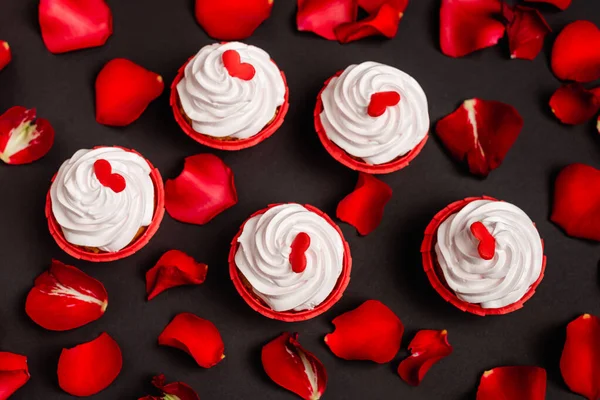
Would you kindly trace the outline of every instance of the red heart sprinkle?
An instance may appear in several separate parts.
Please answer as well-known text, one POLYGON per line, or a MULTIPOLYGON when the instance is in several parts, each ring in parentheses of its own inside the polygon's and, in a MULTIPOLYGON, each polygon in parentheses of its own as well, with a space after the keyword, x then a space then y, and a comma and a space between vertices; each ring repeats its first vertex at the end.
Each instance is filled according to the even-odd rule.
POLYGON ((98 159, 94 164, 94 172, 98 180, 102 185, 111 189, 116 193, 122 192, 126 187, 126 182, 123 176, 116 173, 112 173, 112 167, 108 160, 102 159, 98 159))
POLYGON ((246 81, 250 80, 254 77, 256 72, 254 67, 250 64, 241 62, 240 54, 235 50, 226 50, 222 55, 222 61, 230 76, 239 78, 246 81))
POLYGON ((291 246, 292 251, 291 252, 289 258, 292 268, 295 273, 302 273, 306 269, 307 261, 305 253, 308 249, 310 245, 311 240, 309 235, 304 232, 300 232, 294 239, 291 246))
POLYGON ((496 247, 496 243, 495 239, 484 224, 481 222, 476 222, 471 225, 470 229, 475 238, 477 238, 480 242, 478 248, 478 252, 482 259, 486 260, 490 260, 494 258, 496 247))
POLYGON ((387 108, 397 105, 400 101, 401 98, 399 93, 394 91, 388 91, 384 92, 379 92, 372 94, 368 108, 368 115, 372 117, 378 117, 384 114, 387 108))

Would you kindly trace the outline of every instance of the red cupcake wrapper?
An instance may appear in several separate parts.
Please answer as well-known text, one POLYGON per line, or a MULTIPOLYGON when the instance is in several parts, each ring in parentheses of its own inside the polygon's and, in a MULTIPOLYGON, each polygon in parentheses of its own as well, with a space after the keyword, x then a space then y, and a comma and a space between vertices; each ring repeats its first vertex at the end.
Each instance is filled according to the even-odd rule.
MULTIPOLYGON (((81 247, 69 243, 65 238, 61 228, 53 215, 52 210, 51 198, 49 189, 46 199, 45 212, 48 223, 49 230, 59 247, 74 258, 92 262, 108 262, 118 260, 132 255, 144 247, 158 230, 164 215, 164 187, 162 178, 159 171, 146 159, 152 170, 150 176, 155 188, 155 195, 156 203, 153 218, 151 224, 145 230, 143 234, 132 243, 120 251, 96 253, 86 251, 81 247)), ((136 151, 118 146, 96 146, 94 149, 105 147, 116 147, 143 157, 141 154, 136 151)), ((52 179, 52 183, 56 179, 56 174, 52 179)))
MULTIPOLYGON (((494 315, 502 315, 510 313, 523 307, 524 303, 532 297, 544 276, 546 265, 546 256, 544 255, 543 260, 542 269, 539 277, 526 294, 518 301, 504 307, 493 309, 483 308, 479 305, 466 302, 457 297, 440 276, 441 272, 435 260, 434 244, 436 243, 436 236, 439 226, 451 215, 459 211, 471 202, 478 200, 484 200, 501 201, 494 198, 486 196, 480 197, 470 197, 455 202, 446 207, 435 215, 427 227, 425 233, 421 248, 423 266, 430 283, 442 298, 464 312, 468 312, 479 316, 494 315)), ((544 243, 542 239, 542 247, 544 243)))
POLYGON ((333 78, 338 77, 344 72, 339 70, 335 75, 331 77, 325 82, 324 86, 318 94, 316 106, 314 112, 314 123, 315 129, 322 144, 331 156, 345 166, 354 170, 372 174, 386 174, 394 172, 404 168, 419 154, 427 142, 429 136, 428 133, 421 142, 407 154, 392 161, 387 163, 375 165, 371 165, 353 158, 341 148, 331 141, 327 135, 320 119, 320 115, 323 110, 322 93, 333 78))
MULTIPOLYGON (((239 271, 235 262, 235 255, 239 246, 238 239, 242 233, 247 220, 242 225, 239 231, 232 240, 229 256, 229 267, 230 277, 235 287, 240 295, 251 308, 257 312, 269 318, 286 322, 296 322, 308 320, 318 316, 329 310, 332 306, 340 300, 349 283, 352 264, 352 260, 349 246, 345 239, 341 230, 332 220, 329 216, 318 209, 310 205, 304 205, 304 207, 324 218, 339 234, 342 239, 344 247, 344 260, 341 274, 333 290, 323 303, 319 304, 315 309, 296 312, 294 311, 276 312, 260 301, 243 283, 240 276, 241 272, 239 271)), ((267 208, 260 210, 251 215, 248 219, 264 213, 270 209, 284 203, 270 204, 267 208)))
POLYGON ((289 91, 285 74, 280 70, 283 81, 286 89, 285 93, 284 102, 279 108, 275 117, 264 129, 257 134, 246 139, 232 140, 220 140, 206 134, 202 134, 195 131, 182 114, 179 104, 177 88, 177 84, 183 79, 186 65, 195 57, 192 56, 179 70, 171 86, 170 102, 174 115, 175 119, 183 131, 194 140, 203 145, 220 150, 235 151, 252 147, 260 143, 271 136, 280 128, 289 109, 289 91))

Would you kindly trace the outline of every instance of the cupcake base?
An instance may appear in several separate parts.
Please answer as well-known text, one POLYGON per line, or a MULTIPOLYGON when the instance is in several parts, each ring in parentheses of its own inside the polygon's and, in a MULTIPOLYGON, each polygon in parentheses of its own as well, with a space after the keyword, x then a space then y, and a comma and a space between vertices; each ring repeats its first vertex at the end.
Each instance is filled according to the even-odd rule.
POLYGON ((457 201, 451 204, 436 214, 425 230, 424 239, 422 243, 421 248, 423 267, 431 285, 442 298, 462 311, 480 316, 493 315, 501 315, 510 313, 523 307, 524 303, 532 297, 544 276, 546 264, 546 256, 544 255, 540 276, 523 297, 519 301, 501 308, 484 308, 479 305, 466 302, 458 298, 446 283, 441 270, 440 270, 435 251, 435 245, 437 242, 437 231, 441 224, 450 216, 459 211, 471 202, 478 200, 485 200, 500 201, 494 198, 486 196, 472 197, 457 201))
POLYGON ((334 227, 339 234, 342 240, 344 248, 344 260, 341 274, 334 288, 329 296, 320 304, 315 308, 311 310, 278 312, 273 310, 261 299, 253 292, 252 288, 245 278, 238 269, 234 259, 239 246, 238 239, 242 233, 247 220, 264 213, 271 208, 282 204, 272 204, 266 208, 258 211, 253 214, 244 222, 232 241, 228 260, 230 277, 237 291, 247 304, 255 311, 269 318, 286 322, 296 322, 308 320, 320 315, 328 310, 336 303, 340 300, 349 283, 352 264, 352 260, 349 246, 345 239, 339 227, 332 221, 330 217, 315 207, 308 205, 302 205, 307 209, 317 214, 326 220, 330 225, 334 227))

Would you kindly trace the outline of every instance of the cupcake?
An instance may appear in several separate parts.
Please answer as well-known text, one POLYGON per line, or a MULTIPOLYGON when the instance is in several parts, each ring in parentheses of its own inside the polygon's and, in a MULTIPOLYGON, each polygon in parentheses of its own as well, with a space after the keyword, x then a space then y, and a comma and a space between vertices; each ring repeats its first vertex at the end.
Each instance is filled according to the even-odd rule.
POLYGON ((435 216, 427 228, 421 250, 425 272, 435 290, 446 300, 461 310, 482 316, 506 314, 521 308, 526 301, 531 298, 543 278, 546 262, 543 247, 543 242, 533 222, 523 211, 514 205, 488 197, 466 199, 453 203, 435 216))
POLYGON ((328 80, 318 96, 314 116, 315 128, 324 147, 339 162, 352 169, 373 174, 380 174, 394 172, 407 166, 419 153, 427 141, 429 129, 429 119, 427 98, 423 90, 416 80, 407 74, 393 67, 374 62, 365 62, 357 65, 351 65, 328 80))
POLYGON ((254 146, 272 135, 281 126, 288 109, 288 90, 285 76, 265 51, 257 47, 237 42, 211 44, 204 47, 181 68, 171 87, 170 101, 176 120, 186 134, 198 142, 207 146, 223 150, 238 150, 254 146))
POLYGON ((254 214, 244 223, 232 242, 229 258, 231 278, 236 288, 245 301, 256 311, 270 318, 289 322, 307 320, 321 314, 330 308, 340 299, 350 280, 351 262, 350 250, 339 228, 328 216, 312 206, 289 203, 270 206, 254 214))
POLYGON ((46 214, 50 232, 60 247, 67 253, 76 258, 94 262, 112 261, 132 255, 144 246, 157 231, 164 214, 164 191, 162 179, 158 170, 137 152, 119 147, 97 147, 90 150, 85 149, 77 151, 71 158, 64 162, 53 179, 46 201, 46 214))

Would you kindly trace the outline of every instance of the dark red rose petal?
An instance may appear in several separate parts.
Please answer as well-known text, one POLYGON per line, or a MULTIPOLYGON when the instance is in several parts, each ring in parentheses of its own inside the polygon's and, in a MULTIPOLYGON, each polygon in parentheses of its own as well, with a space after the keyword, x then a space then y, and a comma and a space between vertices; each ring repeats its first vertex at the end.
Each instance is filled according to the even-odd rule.
POLYGON ((392 38, 396 35, 402 14, 393 7, 387 4, 383 4, 376 13, 372 14, 368 17, 360 21, 344 23, 336 27, 334 31, 337 39, 340 43, 347 43, 367 37, 380 35, 388 38, 392 38))
POLYGON ((592 90, 588 90, 579 83, 574 83, 561 86, 550 99, 550 106, 553 112, 562 123, 572 125, 581 124, 593 118, 600 110, 600 87, 592 90))
POLYGON ((564 168, 558 176, 555 183, 554 202, 551 220, 565 230, 568 235, 576 237, 600 241, 600 170, 583 164, 573 164, 564 168))
POLYGON ((146 273, 146 290, 149 301, 167 289, 183 285, 197 285, 203 283, 206 278, 208 267, 206 264, 198 263, 191 257, 179 250, 170 250, 163 255, 158 261, 155 266, 146 273))
POLYGON ((524 0, 528 2, 543 3, 551 4, 557 7, 562 10, 566 10, 570 5, 571 4, 571 0, 524 0))
POLYGON ((262 350, 262 361, 263 367, 268 376, 278 385, 296 394, 306 400, 316 400, 320 399, 326 389, 327 381, 327 374, 324 366, 314 355, 303 348, 298 341, 298 334, 284 333, 264 346, 262 350))
POLYGON ((270 16, 274 0, 196 0, 195 7, 195 15, 197 21, 210 37, 220 40, 239 40, 248 38, 258 27, 258 26, 270 16))
POLYGON ((190 313, 181 313, 176 316, 165 328, 158 338, 159 345, 174 347, 183 351, 192 356, 198 365, 204 368, 209 368, 220 362, 224 357, 224 344, 218 330, 212 322, 198 317, 190 313))
POLYGON ((186 158, 182 173, 175 179, 167 180, 165 187, 165 207, 170 216, 178 221, 200 225, 205 224, 219 214, 237 203, 237 194, 234 182, 233 172, 220 158, 211 154, 200 154, 186 158))
POLYGON ((377 300, 368 300, 360 306, 335 318, 332 322, 335 327, 335 331, 325 336, 325 342, 335 355, 346 360, 368 360, 383 364, 391 361, 399 351, 404 330, 404 326, 398 317, 386 306, 377 300))
POLYGON ((404 12, 408 5, 409 0, 358 0, 358 6, 365 10, 369 14, 374 14, 385 4, 389 5, 395 9, 400 13, 404 13, 404 12))
POLYGON ((156 376, 152 379, 152 384, 162 392, 162 396, 158 397, 152 396, 146 396, 137 400, 166 400, 170 399, 187 400, 200 400, 199 397, 193 389, 188 385, 182 382, 178 382, 166 383, 164 374, 156 376), (175 396, 173 397, 167 397, 169 396, 175 396))
POLYGON ((556 39, 552 50, 551 61, 552 70, 559 79, 566 80, 571 80, 579 82, 589 82, 600 78, 600 29, 592 22, 580 20, 571 23, 562 30, 556 39))
POLYGON ((478 50, 493 46, 504 36, 505 26, 500 20, 503 2, 499 0, 442 0, 440 15, 440 39, 441 49, 444 54, 451 57, 461 57, 478 50))
POLYGON ((122 367, 122 355, 118 344, 106 333, 102 333, 99 337, 89 342, 81 344, 72 348, 62 350, 58 364, 58 379, 61 389, 74 396, 84 397, 93 395, 107 388, 118 376, 122 367))
POLYGON ((103 67, 96 80, 96 121, 102 124, 112 126, 126 126, 138 119, 145 110, 151 101, 155 100, 164 91, 164 83, 162 77, 126 59, 118 58, 110 61, 103 67))
POLYGON ((50 53, 62 53, 80 49, 102 46, 112 34, 112 15, 110 9, 104 0, 41 0, 39 4, 39 21, 43 40, 50 53))
POLYGON ((546 373, 545 369, 539 367, 521 366, 512 366, 508 367, 498 367, 485 372, 481 379, 477 394, 476 400, 505 400, 510 399, 545 400, 546 386, 546 373))
POLYGON ((10 62, 12 59, 12 55, 9 44, 5 41, 0 41, 0 71, 6 67, 10 62))
POLYGON ((546 35, 551 32, 551 29, 542 15, 538 10, 528 7, 518 5, 512 8, 504 3, 503 10, 503 14, 507 21, 507 32, 511 56, 513 58, 532 60, 537 56, 542 49, 546 35))
POLYGON ((0 352, 0 400, 6 400, 20 388, 26 384, 30 378, 27 362, 27 357, 9 352, 0 352))
POLYGON ((107 293, 102 283, 91 277, 75 267, 64 264, 53 259, 49 270, 36 277, 35 285, 28 294, 25 307, 26 313, 34 322, 48 330, 63 331, 77 328, 100 318, 104 313, 108 304, 108 298, 107 293))
POLYGON ((411 351, 411 356, 403 360, 398 367, 398 372, 401 378, 410 385, 415 386, 419 385, 427 372, 435 363, 448 356, 452 353, 452 348, 448 341, 447 331, 427 330, 421 330, 415 336, 407 348, 411 351))
POLYGON ((389 185, 370 175, 360 172, 355 190, 344 198, 338 205, 336 214, 339 219, 350 224, 356 228, 361 235, 366 235, 372 232, 380 223, 383 217, 384 208, 387 203, 392 197, 392 190, 389 185))
POLYGON ((570 323, 567 327, 567 336, 560 363, 560 367, 563 378, 572 391, 585 397, 589 400, 596 400, 600 399, 600 318, 586 313, 570 323))
POLYGON ((309 31, 329 40, 337 40, 334 31, 336 27, 344 23, 348 23, 356 20, 357 10, 356 0, 298 0, 298 9, 296 19, 297 27, 299 31, 309 31))
POLYGON ((436 132, 448 150, 455 159, 461 162, 466 161, 471 173, 485 178, 491 171, 500 166, 507 153, 517 138, 523 126, 523 120, 516 109, 510 105, 495 101, 489 101, 478 99, 471 99, 465 101, 461 107, 451 114, 443 118, 437 123, 436 132))
POLYGON ((40 118, 36 119, 36 111, 33 109, 29 110, 23 107, 17 106, 9 109, 4 114, 0 116, 0 160, 8 164, 13 164, 17 165, 30 163, 39 159, 48 153, 54 142, 54 130, 47 120, 40 118))

